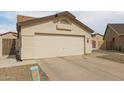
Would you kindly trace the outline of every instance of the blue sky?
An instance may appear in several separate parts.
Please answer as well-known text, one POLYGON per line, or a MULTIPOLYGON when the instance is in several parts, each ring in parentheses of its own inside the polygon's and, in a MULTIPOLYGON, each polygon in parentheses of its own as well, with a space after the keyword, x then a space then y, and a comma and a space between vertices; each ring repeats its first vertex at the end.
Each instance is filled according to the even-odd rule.
MULTIPOLYGON (((106 27, 107 24, 110 23, 124 23, 124 12, 108 12, 92 11, 71 11, 71 13, 75 15, 77 18, 79 20, 88 26, 96 32, 103 34, 104 34, 106 27)), ((39 17, 47 16, 52 14, 59 13, 56 11, 38 11, 36 12, 30 11, 31 12, 27 11, 18 11, 20 12, 14 11, 8 11, 10 12, 6 11, 7 12, 1 11, 0 14, 0 33, 2 33, 10 31, 16 31, 16 16, 17 14, 30 16, 39 17)))

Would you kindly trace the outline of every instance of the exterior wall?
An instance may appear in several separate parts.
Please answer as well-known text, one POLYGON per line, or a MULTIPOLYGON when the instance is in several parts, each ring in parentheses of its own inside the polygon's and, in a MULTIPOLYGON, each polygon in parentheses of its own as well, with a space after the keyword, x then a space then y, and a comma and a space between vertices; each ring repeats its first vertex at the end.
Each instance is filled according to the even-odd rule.
POLYGON ((115 50, 118 45, 118 34, 115 32, 111 30, 113 29, 109 28, 108 28, 105 36, 104 41, 102 48, 102 49, 113 50, 114 49, 115 50), (114 37, 115 39, 115 41, 114 46, 112 42, 112 41, 114 37))
MULTIPOLYGON (((35 33, 48 34, 54 34, 69 35, 74 35, 81 36, 85 36, 85 46, 86 50, 85 48, 85 53, 91 53, 92 49, 92 42, 91 33, 89 33, 86 31, 84 31, 86 30, 79 27, 79 26, 72 21, 67 18, 67 21, 68 19, 71 23, 72 24, 68 25, 70 28, 72 30, 59 30, 56 28, 58 24, 60 27, 60 23, 58 21, 57 23, 53 21, 55 21, 55 20, 47 22, 39 23, 38 23, 34 25, 27 26, 23 26, 21 30, 21 36, 22 42, 21 55, 25 55, 25 57, 23 56, 25 59, 27 55, 28 56, 33 57, 34 55, 35 54, 31 54, 35 51, 36 48, 34 42, 36 41, 35 38, 35 33), (25 50, 28 51, 30 52, 25 52, 25 50), (89 42, 86 41, 89 40, 89 42)), ((67 26, 67 25, 64 25, 65 24, 61 25, 61 27, 63 26, 63 28, 67 28, 67 26)), ((84 45, 83 43, 84 41, 82 41, 82 46, 84 45)))
MULTIPOLYGON (((33 59, 36 54, 35 53, 35 47, 34 36, 23 36, 22 38, 22 42, 21 46, 22 44, 21 53, 21 59, 33 59)), ((39 53, 38 51, 37 53, 39 53)))
POLYGON ((116 42, 116 46, 115 50, 117 50, 121 52, 124 52, 124 36, 119 36, 116 40, 117 44, 116 42))
POLYGON ((97 35, 96 35, 92 37, 92 41, 93 39, 96 43, 96 48, 93 48, 93 50, 95 50, 100 49, 103 43, 103 36, 97 35))

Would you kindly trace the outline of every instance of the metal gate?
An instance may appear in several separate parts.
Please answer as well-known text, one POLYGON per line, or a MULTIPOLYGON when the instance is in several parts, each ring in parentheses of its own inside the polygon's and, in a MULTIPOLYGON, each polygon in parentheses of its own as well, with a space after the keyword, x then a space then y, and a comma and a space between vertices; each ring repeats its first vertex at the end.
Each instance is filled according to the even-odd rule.
POLYGON ((15 55, 15 49, 16 43, 16 39, 2 39, 2 53, 3 57, 5 55, 15 55))

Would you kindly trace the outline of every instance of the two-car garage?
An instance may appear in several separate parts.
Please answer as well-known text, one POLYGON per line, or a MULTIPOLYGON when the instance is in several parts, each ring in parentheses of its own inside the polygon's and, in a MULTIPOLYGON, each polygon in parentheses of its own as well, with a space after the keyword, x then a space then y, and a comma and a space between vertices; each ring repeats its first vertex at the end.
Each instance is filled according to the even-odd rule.
POLYGON ((45 35, 41 34, 41 35, 36 34, 35 37, 35 52, 38 53, 37 56, 39 58, 51 57, 64 56, 75 55, 84 54, 84 38, 83 36, 79 36, 63 35, 45 35))
POLYGON ((29 59, 33 58, 38 59, 42 58, 55 57, 66 56, 75 55, 79 55, 84 54, 84 37, 82 36, 68 35, 64 35, 48 34, 41 34, 37 33, 32 37, 23 37, 22 40, 23 43, 22 44, 23 48, 21 49, 22 54, 22 58, 24 59, 28 58, 29 59), (26 52, 23 52, 24 51, 26 52))

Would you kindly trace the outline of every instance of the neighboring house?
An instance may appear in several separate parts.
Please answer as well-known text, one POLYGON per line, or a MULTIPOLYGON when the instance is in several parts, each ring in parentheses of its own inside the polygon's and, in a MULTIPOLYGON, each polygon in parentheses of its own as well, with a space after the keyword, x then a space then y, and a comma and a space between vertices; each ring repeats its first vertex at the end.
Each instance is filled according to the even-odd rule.
POLYGON ((76 55, 80 55, 84 54, 91 53, 92 49, 92 40, 91 33, 94 31, 87 26, 76 19, 76 17, 69 12, 63 12, 57 14, 45 17, 39 18, 29 17, 29 18, 26 16, 19 16, 18 14, 17 18, 18 22, 17 21, 18 40, 18 53, 19 59, 23 60, 24 59, 35 59, 53 57, 67 56, 76 55), (21 21, 22 19, 22 23, 21 21))
POLYGON ((15 55, 15 54, 16 48, 15 50, 16 46, 16 42, 17 34, 14 32, 7 32, 3 34, 0 34, 0 56, 4 56, 15 55))
POLYGON ((109 50, 116 50, 124 52, 124 24, 108 24, 104 35, 104 49, 109 50))
POLYGON ((94 50, 101 49, 103 42, 103 35, 102 35, 98 33, 94 33, 96 34, 92 34, 92 49, 94 50))

